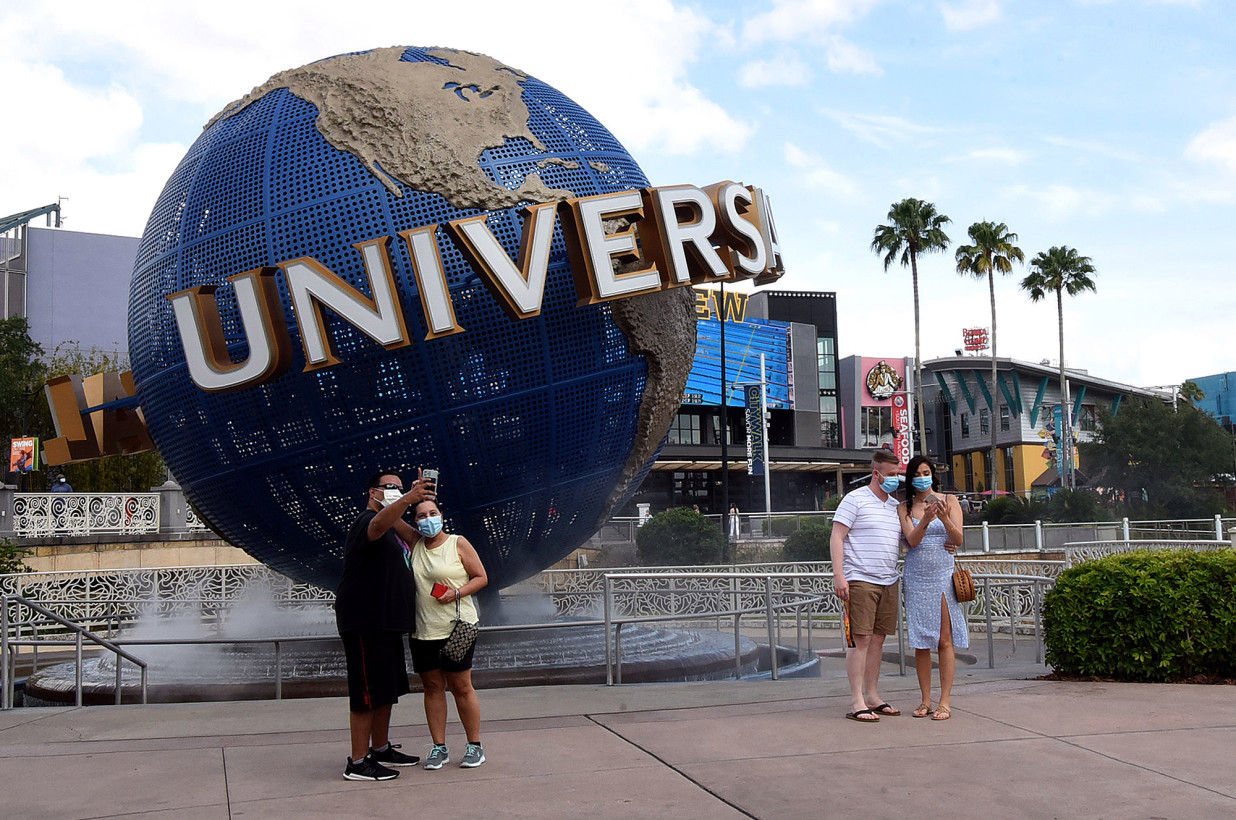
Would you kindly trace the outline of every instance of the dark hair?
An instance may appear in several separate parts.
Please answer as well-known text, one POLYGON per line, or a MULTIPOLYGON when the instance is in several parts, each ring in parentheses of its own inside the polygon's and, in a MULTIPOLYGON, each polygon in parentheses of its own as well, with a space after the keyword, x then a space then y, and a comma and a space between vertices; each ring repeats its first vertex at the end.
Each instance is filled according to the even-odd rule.
POLYGON ((931 490, 939 491, 939 480, 934 465, 929 458, 923 455, 919 455, 912 458, 909 462, 906 468, 907 495, 908 499, 914 497, 910 491, 917 492, 913 490, 912 481, 921 465, 926 464, 931 471, 932 485, 931 490))
POLYGON ((370 477, 367 485, 367 489, 372 489, 378 487, 382 482, 382 478, 387 475, 399 475, 399 473, 393 470, 383 470, 374 474, 370 477))
POLYGON ((441 506, 436 498, 432 499, 427 498, 412 504, 411 509, 414 515, 415 515, 418 509, 422 504, 429 503, 433 503, 441 513, 441 506))

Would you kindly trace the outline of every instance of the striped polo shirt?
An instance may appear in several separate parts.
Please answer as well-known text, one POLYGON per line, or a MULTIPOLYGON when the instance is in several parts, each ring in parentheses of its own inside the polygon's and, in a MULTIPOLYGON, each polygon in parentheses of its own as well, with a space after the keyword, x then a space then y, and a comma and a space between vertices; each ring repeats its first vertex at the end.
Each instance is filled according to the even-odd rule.
POLYGON ((858 580, 883 585, 890 585, 898 580, 899 574, 896 567, 900 552, 901 530, 897 509, 899 501, 890 496, 887 501, 881 501, 869 486, 865 486, 844 496, 835 513, 834 521, 850 527, 844 542, 843 571, 846 582, 858 580))

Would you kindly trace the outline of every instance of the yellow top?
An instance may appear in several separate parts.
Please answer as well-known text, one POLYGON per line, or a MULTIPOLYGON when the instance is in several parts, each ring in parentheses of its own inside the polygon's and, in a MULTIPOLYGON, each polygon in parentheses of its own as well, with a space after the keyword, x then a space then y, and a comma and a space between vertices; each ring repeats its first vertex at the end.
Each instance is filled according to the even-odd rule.
MULTIPOLYGON (((449 637, 456 614, 456 603, 442 604, 430 594, 434 583, 439 582, 456 589, 460 588, 469 581, 469 576, 459 557, 456 535, 449 535, 444 542, 431 549, 426 547, 424 538, 418 539, 412 550, 411 567, 416 586, 416 631, 412 637, 421 640, 437 640, 449 637)), ((459 599, 459 618, 470 623, 477 623, 479 618, 473 597, 469 595, 459 599)))

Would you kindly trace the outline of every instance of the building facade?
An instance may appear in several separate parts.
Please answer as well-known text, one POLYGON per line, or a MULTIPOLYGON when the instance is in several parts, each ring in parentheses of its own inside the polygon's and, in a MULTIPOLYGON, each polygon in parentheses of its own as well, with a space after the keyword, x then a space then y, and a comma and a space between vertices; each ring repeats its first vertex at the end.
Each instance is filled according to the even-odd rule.
MULTIPOLYGON (((928 448, 949 471, 949 482, 955 490, 971 493, 991 492, 992 431, 995 427, 995 490, 1025 495, 1036 489, 1059 485, 1069 457, 1080 474, 1075 485, 1085 486, 1085 465, 1061 441, 1064 408, 1058 368, 1009 359, 997 359, 997 385, 991 385, 991 358, 976 356, 955 356, 924 362, 923 371, 928 448)), ((1116 415, 1124 398, 1134 395, 1163 399, 1162 393, 1091 376, 1085 371, 1067 369, 1074 444, 1093 440, 1102 410, 1116 415)))

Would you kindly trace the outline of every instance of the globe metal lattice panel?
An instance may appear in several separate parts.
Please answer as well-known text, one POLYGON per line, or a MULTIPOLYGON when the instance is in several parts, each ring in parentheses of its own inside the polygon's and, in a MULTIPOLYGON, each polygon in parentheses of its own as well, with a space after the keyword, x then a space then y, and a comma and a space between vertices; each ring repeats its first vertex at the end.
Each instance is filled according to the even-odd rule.
MULTIPOLYGON (((409 480, 417 466, 441 469, 441 504, 451 529, 467 536, 478 549, 495 586, 505 586, 550 565, 591 535, 629 455, 647 375, 646 361, 632 353, 606 306, 579 308, 561 229, 556 229, 541 316, 511 321, 442 229, 437 240, 461 334, 425 342, 428 332, 402 231, 482 213, 454 208, 442 195, 403 187, 397 197, 353 155, 330 145, 315 127, 316 106, 280 88, 206 128, 172 176, 153 210, 139 250, 130 294, 129 341, 138 395, 155 443, 201 515, 227 539, 288 576, 332 589, 338 584, 345 530, 363 504, 365 479, 377 470, 394 469, 409 480), (168 295, 191 287, 214 284, 225 340, 235 363, 249 356, 245 330, 227 277, 307 255, 368 296, 368 277, 354 243, 391 236, 390 257, 412 344, 389 352, 327 309, 325 327, 341 364, 306 372, 301 338, 282 273, 277 279, 294 356, 288 373, 264 384, 235 392, 206 393, 191 382, 168 295)), ((604 127, 569 99, 533 78, 520 79, 530 127, 547 152, 520 138, 482 153, 477 164, 494 181, 514 190, 534 171, 546 185, 582 196, 645 187, 648 182, 633 159, 604 127)), ((512 258, 517 254, 522 220, 513 209, 490 212, 490 227, 512 258)), ((418 49, 407 49, 403 61, 442 61, 418 49)))

